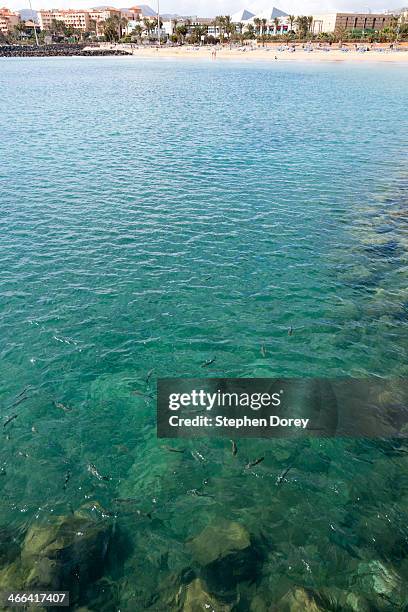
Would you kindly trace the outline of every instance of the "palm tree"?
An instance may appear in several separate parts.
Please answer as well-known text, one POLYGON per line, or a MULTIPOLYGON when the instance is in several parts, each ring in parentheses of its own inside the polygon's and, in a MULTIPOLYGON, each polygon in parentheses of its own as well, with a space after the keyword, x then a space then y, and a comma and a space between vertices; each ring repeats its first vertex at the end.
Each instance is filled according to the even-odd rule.
POLYGON ((266 33, 267 19, 264 18, 261 20, 262 24, 262 36, 266 33))
POLYGON ((309 24, 308 17, 304 16, 298 16, 295 21, 298 28, 299 39, 304 38, 306 37, 309 30, 309 24))
POLYGON ((345 27, 340 27, 342 26, 338 27, 337 27, 334 33, 339 43, 342 43, 343 40, 347 39, 348 35, 348 33, 345 27))
POLYGON ((277 17, 275 17, 273 21, 274 21, 274 34, 277 35, 279 26, 280 26, 280 19, 277 17))
POLYGON ((228 33, 228 38, 230 37, 234 28, 233 27, 231 21, 231 17, 228 15, 224 15, 224 19, 225 31, 227 35, 228 33))
POLYGON ((152 29, 152 25, 151 20, 145 17, 144 19, 143 17, 143 23, 148 35, 148 38, 150 38, 151 31, 152 29))
POLYGON ((25 22, 20 21, 14 27, 15 36, 21 40, 26 29, 25 22))
POLYGON ((119 20, 119 27, 120 37, 124 36, 123 35, 123 31, 125 31, 126 32, 128 24, 128 19, 124 16, 122 16, 119 20))
POLYGON ((313 16, 308 16, 307 18, 308 32, 310 33, 312 32, 313 22, 314 21, 313 16))
POLYGON ((261 19, 257 18, 254 18, 254 23, 256 30, 256 31, 259 35, 261 32, 261 19))
POLYGON ((140 42, 141 42, 142 35, 143 33, 143 29, 141 25, 139 24, 137 25, 136 25, 133 31, 140 42))
POLYGON ((295 22, 296 18, 294 15, 288 15, 288 19, 290 28, 290 31, 293 31, 293 26, 295 22))
POLYGON ((225 20, 224 16, 220 15, 215 17, 215 24, 216 28, 218 25, 220 36, 220 41, 222 44, 223 40, 223 30, 225 22, 225 20))
POLYGON ((255 37, 255 28, 253 24, 248 24, 246 34, 247 38, 252 39, 256 38, 255 37))
POLYGON ((110 42, 117 41, 119 38, 119 26, 118 24, 119 20, 119 16, 113 15, 115 16, 110 17, 103 22, 103 30, 105 38, 110 42))
POLYGON ((179 24, 176 30, 176 37, 181 39, 181 42, 184 43, 187 35, 188 33, 188 28, 186 24, 181 24, 180 26, 179 24))

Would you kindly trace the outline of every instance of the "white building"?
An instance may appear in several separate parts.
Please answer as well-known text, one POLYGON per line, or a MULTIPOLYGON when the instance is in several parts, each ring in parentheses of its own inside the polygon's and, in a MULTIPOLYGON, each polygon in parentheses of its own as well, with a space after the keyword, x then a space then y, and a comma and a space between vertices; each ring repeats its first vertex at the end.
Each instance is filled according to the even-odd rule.
POLYGON ((275 35, 283 34, 289 31, 289 27, 288 14, 280 9, 272 7, 263 11, 254 16, 250 21, 254 25, 258 19, 262 21, 261 30, 262 34, 275 35))

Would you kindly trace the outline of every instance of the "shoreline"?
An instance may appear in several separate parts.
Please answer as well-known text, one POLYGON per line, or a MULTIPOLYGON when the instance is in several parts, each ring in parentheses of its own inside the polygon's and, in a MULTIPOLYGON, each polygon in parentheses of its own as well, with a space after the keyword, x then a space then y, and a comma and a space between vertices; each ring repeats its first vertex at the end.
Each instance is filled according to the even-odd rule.
POLYGON ((314 46, 312 50, 298 48, 293 52, 288 49, 283 49, 278 44, 265 47, 193 47, 189 46, 177 47, 138 46, 127 44, 116 44, 102 43, 99 47, 82 45, 50 45, 37 47, 30 45, 0 46, 0 57, 68 57, 73 56, 100 57, 114 56, 133 57, 143 59, 172 59, 176 60, 195 59, 214 62, 223 61, 241 61, 245 62, 260 61, 275 63, 280 62, 307 62, 312 63, 329 62, 374 63, 372 62, 401 64, 408 63, 408 44, 402 44, 398 51, 389 49, 389 46, 378 46, 368 51, 361 51, 349 46, 347 50, 336 48, 325 49, 314 46))
POLYGON ((294 52, 286 51, 279 51, 275 48, 259 48, 247 50, 235 49, 217 49, 216 59, 212 58, 212 49, 203 47, 197 49, 189 48, 150 48, 146 49, 140 48, 131 50, 132 56, 141 58, 186 59, 202 59, 216 62, 225 60, 230 61, 236 60, 243 61, 249 61, 290 62, 304 61, 311 62, 361 62, 408 63, 408 50, 395 51, 387 50, 372 50, 364 52, 352 50, 344 51, 335 48, 328 51, 317 49, 310 51, 298 49, 294 52))

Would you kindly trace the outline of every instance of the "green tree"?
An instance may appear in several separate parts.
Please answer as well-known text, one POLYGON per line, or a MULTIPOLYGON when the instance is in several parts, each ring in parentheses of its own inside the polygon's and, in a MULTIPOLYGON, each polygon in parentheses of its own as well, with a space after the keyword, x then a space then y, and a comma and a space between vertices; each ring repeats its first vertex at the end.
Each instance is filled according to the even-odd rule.
POLYGON ((255 33, 260 35, 261 33, 261 23, 262 25, 261 19, 258 18, 254 18, 255 33))
POLYGON ((176 31, 176 35, 177 41, 183 43, 184 45, 189 29, 185 23, 177 26, 176 31))
POLYGON ((26 32, 26 29, 25 22, 19 21, 14 27, 14 34, 16 38, 17 39, 22 40, 23 36, 26 32))
POLYGON ((119 21, 119 17, 115 15, 108 18, 103 24, 103 29, 104 35, 107 41, 111 42, 115 42, 119 40, 120 36, 119 21))
POLYGON ((295 21, 298 31, 298 33, 299 39, 306 38, 309 31, 309 24, 308 17, 306 16, 298 16, 295 21))
POLYGON ((142 38, 143 30, 142 26, 139 24, 137 24, 134 29, 132 33, 140 43, 142 38))
POLYGON ((219 32, 220 42, 222 43, 224 38, 223 35, 224 34, 225 20, 224 16, 220 15, 218 17, 217 15, 214 22, 215 26, 219 28, 219 32))
POLYGON ((147 32, 148 36, 149 39, 152 31, 152 24, 151 20, 145 17, 143 20, 144 27, 147 32))
POLYGON ((248 24, 246 31, 244 34, 244 38, 249 39, 254 39, 256 36, 255 32, 255 28, 253 24, 248 24))

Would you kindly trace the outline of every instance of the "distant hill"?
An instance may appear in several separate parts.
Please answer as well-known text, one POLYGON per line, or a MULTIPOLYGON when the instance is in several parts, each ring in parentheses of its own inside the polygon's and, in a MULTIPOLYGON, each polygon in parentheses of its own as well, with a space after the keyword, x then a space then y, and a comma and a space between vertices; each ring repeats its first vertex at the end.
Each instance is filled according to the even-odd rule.
MULTIPOLYGON (((141 10, 143 16, 146 17, 153 17, 157 15, 157 12, 149 6, 148 5, 136 4, 141 10)), ((130 9, 127 7, 125 8, 121 8, 120 10, 125 12, 130 9)))

